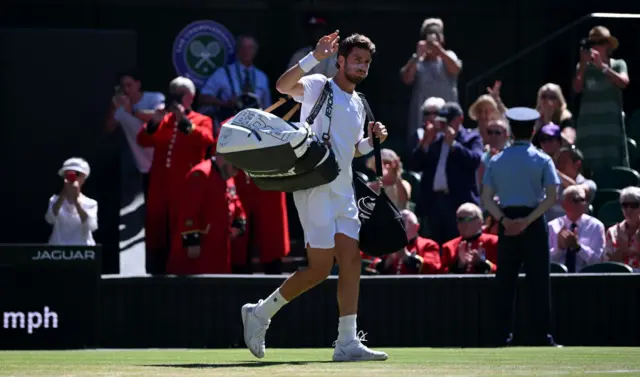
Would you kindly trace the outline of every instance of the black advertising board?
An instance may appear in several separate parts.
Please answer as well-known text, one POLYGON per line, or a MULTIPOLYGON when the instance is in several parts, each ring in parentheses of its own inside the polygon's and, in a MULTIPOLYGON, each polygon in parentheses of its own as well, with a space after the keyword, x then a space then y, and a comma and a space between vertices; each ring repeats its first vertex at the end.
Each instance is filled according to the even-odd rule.
POLYGON ((31 349, 74 349, 96 346, 97 313, 101 260, 100 246, 57 246, 33 244, 0 244, 0 349, 8 350, 31 349))

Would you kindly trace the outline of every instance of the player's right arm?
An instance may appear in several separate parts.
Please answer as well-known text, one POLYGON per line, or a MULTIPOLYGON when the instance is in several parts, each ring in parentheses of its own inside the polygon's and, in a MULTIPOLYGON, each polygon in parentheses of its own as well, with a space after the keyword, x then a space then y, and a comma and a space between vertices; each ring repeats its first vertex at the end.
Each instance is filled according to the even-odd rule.
POLYGON ((327 58, 332 55, 337 51, 339 44, 339 38, 338 31, 321 38, 316 46, 315 50, 304 57, 296 64, 286 71, 276 82, 276 89, 282 94, 290 95, 294 97, 302 97, 304 94, 304 86, 300 81, 301 78, 322 60, 327 58))

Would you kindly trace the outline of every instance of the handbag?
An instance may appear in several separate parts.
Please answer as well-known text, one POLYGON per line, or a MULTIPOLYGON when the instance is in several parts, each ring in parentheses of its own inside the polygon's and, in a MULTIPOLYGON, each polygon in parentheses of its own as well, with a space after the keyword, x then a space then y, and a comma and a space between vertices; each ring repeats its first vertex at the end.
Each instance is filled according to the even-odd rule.
MULTIPOLYGON (((354 175, 354 188, 361 226, 359 236, 359 243, 361 251, 371 256, 381 256, 390 254, 402 249, 408 245, 408 241, 404 221, 398 209, 386 194, 382 184, 380 184, 380 194, 375 193, 358 175, 354 175)), ((374 148, 376 177, 381 183, 382 175, 382 163, 380 143, 379 138, 373 136, 373 144, 374 148)), ((371 109, 363 94, 359 93, 366 113, 366 122, 376 122, 371 109)))

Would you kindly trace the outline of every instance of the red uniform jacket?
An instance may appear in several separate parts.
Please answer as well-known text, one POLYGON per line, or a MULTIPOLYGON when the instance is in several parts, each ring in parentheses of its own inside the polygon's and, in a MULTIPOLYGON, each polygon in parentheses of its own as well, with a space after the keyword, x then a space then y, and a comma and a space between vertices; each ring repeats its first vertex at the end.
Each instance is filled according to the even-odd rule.
POLYGON ((214 160, 207 159, 194 167, 188 174, 180 201, 178 232, 173 238, 173 244, 167 267, 167 273, 174 274, 226 274, 231 273, 231 228, 236 227, 243 233, 246 221, 245 214, 236 192, 235 183, 233 177, 224 181, 214 160), (191 260, 187 255, 187 247, 200 245, 200 256, 191 260))
POLYGON ((212 122, 210 118, 191 110, 185 117, 194 126, 188 134, 178 129, 174 114, 168 113, 162 120, 155 131, 150 134, 147 129, 148 124, 144 125, 137 134, 137 143, 143 147, 154 147, 154 152, 150 174, 150 179, 146 210, 145 234, 148 253, 169 250, 172 235, 176 232, 177 220, 176 202, 180 195, 186 174, 197 164, 202 161, 208 148, 213 144, 212 127, 212 122))
POLYGON ((395 274, 399 275, 406 274, 436 274, 441 270, 440 249, 439 245, 434 240, 418 237, 408 245, 407 249, 411 254, 415 254, 415 262, 404 263, 405 259, 401 257, 398 253, 387 255, 382 258, 375 258, 373 264, 377 270, 384 274, 395 274), (390 267, 385 268, 386 262, 391 257, 390 267))
POLYGON ((458 249, 463 237, 458 237, 449 241, 442 246, 442 273, 495 273, 497 269, 497 254, 498 236, 492 234, 482 233, 479 237, 470 243, 470 249, 478 249, 482 242, 482 247, 485 251, 485 262, 472 266, 467 266, 461 267, 458 263, 458 249))
POLYGON ((286 197, 285 193, 280 192, 260 190, 255 184, 243 171, 239 171, 235 178, 238 194, 247 214, 249 220, 246 233, 232 241, 232 247, 233 265, 242 266, 247 264, 247 255, 249 247, 249 238, 259 250, 261 263, 268 263, 281 258, 289 254, 290 248, 286 197))

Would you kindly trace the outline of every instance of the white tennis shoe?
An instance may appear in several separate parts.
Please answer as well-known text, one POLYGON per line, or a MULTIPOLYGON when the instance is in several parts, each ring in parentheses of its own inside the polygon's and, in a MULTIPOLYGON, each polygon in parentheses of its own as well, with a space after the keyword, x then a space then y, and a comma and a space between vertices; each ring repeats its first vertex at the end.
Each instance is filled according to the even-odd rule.
POLYGON ((244 332, 244 340, 247 347, 254 356, 258 358, 263 358, 265 355, 265 342, 266 332, 268 329, 270 324, 270 320, 266 320, 258 317, 255 313, 255 309, 262 300, 257 304, 245 304, 241 309, 244 332))
POLYGON ((383 361, 388 359, 388 355, 384 352, 372 350, 363 344, 366 340, 366 334, 362 330, 358 334, 356 339, 346 344, 342 344, 336 341, 333 345, 334 345, 333 361, 338 362, 361 361, 383 361))

